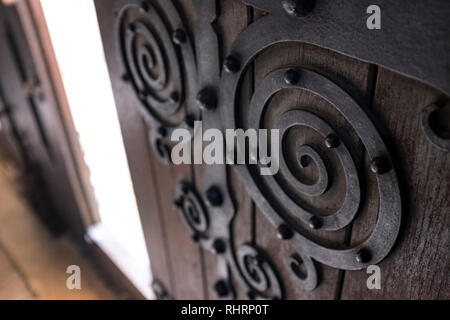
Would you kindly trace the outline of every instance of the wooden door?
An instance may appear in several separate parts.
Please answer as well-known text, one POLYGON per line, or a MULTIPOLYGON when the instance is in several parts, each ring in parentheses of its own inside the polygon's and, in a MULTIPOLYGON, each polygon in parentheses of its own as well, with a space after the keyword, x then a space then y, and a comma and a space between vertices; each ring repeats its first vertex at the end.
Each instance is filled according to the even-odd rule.
POLYGON ((370 1, 175 0, 171 1, 95 0, 97 13, 133 182, 149 251, 154 279, 153 287, 160 298, 193 299, 364 299, 448 298, 448 219, 450 210, 449 101, 450 84, 448 44, 450 6, 444 1, 389 2, 380 0, 382 28, 373 31, 366 26, 370 1), (201 121, 204 129, 280 129, 281 139, 280 171, 274 176, 260 176, 257 165, 205 164, 172 164, 170 156, 174 143, 169 139, 176 128, 183 128, 194 134, 195 121, 201 121), (380 267, 381 287, 369 289, 367 282, 372 265, 380 267))
POLYGON ((43 52, 43 43, 37 30, 27 1, 16 1, 7 3, 0 2, 0 119, 0 151, 11 168, 15 178, 19 179, 26 188, 25 193, 33 206, 46 224, 57 234, 70 229, 78 241, 83 242, 87 224, 86 213, 83 217, 84 209, 81 204, 83 197, 71 152, 72 146, 68 143, 67 134, 60 112, 59 105, 50 75, 49 64, 43 52))

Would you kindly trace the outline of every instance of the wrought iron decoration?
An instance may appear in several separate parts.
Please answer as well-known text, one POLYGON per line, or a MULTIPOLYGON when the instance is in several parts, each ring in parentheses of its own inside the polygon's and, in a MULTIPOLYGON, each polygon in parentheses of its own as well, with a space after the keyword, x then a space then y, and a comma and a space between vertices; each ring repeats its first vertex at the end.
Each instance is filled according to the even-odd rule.
POLYGON ((188 129, 192 129, 195 119, 199 118, 199 111, 192 102, 195 98, 196 66, 192 45, 183 23, 171 1, 132 1, 120 10, 118 18, 118 31, 120 51, 125 68, 122 78, 125 82, 130 82, 140 102, 139 109, 150 128, 150 141, 160 159, 166 163, 170 163, 170 152, 167 138, 174 128, 182 126, 188 129))
MULTIPOLYGON (((421 16, 424 24, 433 21, 434 39, 424 36, 421 22, 411 25, 394 39, 391 33, 370 34, 355 24, 366 1, 301 1, 243 0, 248 5, 266 11, 266 15, 251 24, 238 35, 223 62, 219 61, 218 33, 213 25, 217 17, 216 1, 192 0, 199 17, 194 29, 195 43, 190 39, 172 1, 134 1, 120 11, 118 34, 125 69, 124 80, 130 82, 141 102, 140 110, 151 127, 150 140, 163 161, 168 162, 169 146, 165 138, 176 126, 192 127, 193 119, 203 119, 203 129, 280 128, 281 147, 280 172, 275 176, 259 176, 257 167, 241 165, 235 167, 246 189, 281 240, 290 242, 298 253, 285 260, 305 290, 313 290, 319 283, 314 261, 345 270, 356 270, 379 262, 387 256, 395 241, 400 227, 401 205, 400 192, 392 160, 377 129, 362 107, 336 83, 315 71, 299 65, 278 68, 268 73, 255 89, 248 108, 248 120, 241 119, 236 103, 240 88, 239 84, 251 62, 263 51, 282 42, 309 43, 387 68, 427 83, 449 95, 450 83, 446 72, 449 61, 444 59, 449 51, 447 20, 448 6, 437 0, 432 5, 402 1, 385 5, 394 11, 408 14, 385 17, 384 26, 400 26, 408 16, 421 16), (333 118, 322 114, 312 106, 285 108, 268 122, 266 118, 272 97, 284 90, 298 90, 312 94, 326 101, 347 122, 363 145, 370 161, 368 169, 377 181, 379 201, 376 226, 364 242, 344 248, 329 247, 310 236, 313 230, 340 231, 353 222, 360 208, 361 196, 360 176, 364 166, 355 161, 349 139, 341 137, 333 118), (326 196, 334 177, 329 169, 330 161, 325 155, 333 152, 344 172, 346 191, 341 207, 331 215, 321 215, 291 195, 296 194, 311 198, 326 196), (321 143, 308 142, 292 147, 285 143, 291 128, 307 127, 321 136, 321 143), (313 161, 320 175, 314 184, 306 184, 294 175, 291 162, 299 169, 313 161), (299 264, 306 266, 306 275, 300 271, 299 264), (295 160, 288 159, 288 154, 295 154, 295 160), (345 15, 346 26, 339 15, 345 15), (355 31, 349 36, 348 28, 355 31)), ((233 221, 236 211, 228 185, 227 166, 211 165, 204 168, 207 180, 195 186, 183 180, 175 191, 175 203, 193 236, 193 240, 203 247, 216 253, 219 260, 218 280, 214 287, 221 298, 233 298, 232 277, 248 290, 249 299, 275 299, 284 297, 283 287, 275 269, 263 249, 246 243, 235 249, 232 237, 233 221)), ((430 137, 426 122, 430 114, 424 113, 423 131, 430 137)), ((431 140, 442 148, 442 141, 431 140)))

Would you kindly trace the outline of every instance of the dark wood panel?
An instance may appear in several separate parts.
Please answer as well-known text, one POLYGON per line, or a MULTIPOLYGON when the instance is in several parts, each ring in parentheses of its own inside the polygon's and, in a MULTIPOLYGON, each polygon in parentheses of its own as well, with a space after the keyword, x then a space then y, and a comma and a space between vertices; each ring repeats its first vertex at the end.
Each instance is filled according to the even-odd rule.
MULTIPOLYGON (((239 0, 225 0, 217 2, 218 10, 217 27, 221 61, 230 48, 232 43, 237 36, 247 25, 251 17, 248 8, 239 0)), ((252 223, 251 217, 252 207, 251 200, 244 188, 237 179, 237 178, 231 167, 228 173, 229 179, 230 189, 232 196, 236 203, 236 213, 232 228, 234 244, 237 247, 243 243, 251 241, 252 223)), ((218 279, 218 261, 216 255, 208 251, 205 251, 205 273, 208 297, 212 299, 218 299, 219 297, 214 289, 214 285, 218 279)), ((203 189, 205 179, 207 179, 204 175, 204 167, 199 165, 194 165, 196 183, 199 190, 203 189)), ((238 299, 247 299, 247 290, 238 282, 235 274, 232 282, 238 299)), ((242 83, 243 88, 247 90, 252 90, 251 78, 246 78, 242 83)))
POLYGON ((131 88, 120 80, 124 71, 116 45, 117 37, 115 33, 115 2, 107 0, 96 0, 95 3, 107 62, 111 79, 123 139, 138 207, 144 231, 145 238, 150 257, 153 276, 163 283, 170 292, 174 288, 168 252, 167 234, 158 197, 154 174, 154 169, 150 161, 157 161, 150 150, 148 142, 148 129, 145 125, 136 107, 139 102, 135 97, 131 88))
MULTIPOLYGON (((248 119, 248 105, 254 91, 268 73, 277 69, 294 66, 316 71, 344 89, 369 114, 391 149, 391 154, 395 161, 403 195, 405 217, 397 246, 382 264, 382 291, 369 291, 366 286, 366 271, 344 271, 317 264, 320 285, 313 291, 305 291, 286 262, 295 251, 291 245, 278 239, 277 232, 250 197, 237 171, 232 167, 228 167, 227 176, 232 196, 236 203, 236 215, 231 227, 234 247, 249 243, 265 251, 278 271, 288 299, 419 298, 447 298, 448 242, 449 180, 449 156, 437 150, 428 143, 419 128, 419 112, 431 102, 448 103, 447 98, 420 84, 369 64, 308 44, 282 42, 265 50, 248 66, 240 83, 236 109, 238 119, 248 119)), ((120 80, 125 70, 119 55, 115 17, 122 5, 131 2, 124 0, 116 1, 96 0, 105 48, 134 185, 143 222, 154 274, 169 290, 171 295, 178 299, 219 298, 213 288, 218 276, 218 260, 215 255, 198 247, 191 239, 190 231, 177 210, 173 206, 175 186, 182 181, 194 182, 198 192, 204 199, 208 178, 202 165, 174 166, 161 163, 148 142, 148 131, 135 107, 140 103, 130 85, 120 80)), ((328 102, 312 92, 300 89, 287 89, 276 93, 267 105, 263 125, 270 128, 275 118, 290 109, 306 109, 317 114, 331 125, 348 148, 356 165, 361 186, 361 199, 356 220, 344 229, 330 232, 310 229, 298 221, 290 222, 294 229, 305 231, 310 239, 327 247, 341 249, 360 244, 371 234, 377 215, 379 204, 376 178, 370 172, 370 160, 356 131, 343 115, 328 102)), ((218 33, 220 62, 226 56, 238 34, 254 21, 262 17, 265 13, 246 7, 241 0, 218 0, 218 18, 213 23, 218 33)), ((324 195, 309 198, 297 190, 289 190, 289 196, 309 208, 315 208, 323 215, 330 215, 340 209, 348 187, 342 166, 334 151, 323 148, 323 153, 330 162, 330 175, 333 181, 324 195)), ((303 144, 323 145, 323 138, 308 128, 296 128, 289 132, 286 153, 292 157, 296 148, 303 144)), ((198 18, 190 0, 173 1, 181 12, 189 35, 195 40, 194 26, 198 18)), ((233 279, 238 299, 248 298, 247 290, 236 281, 240 276, 235 274, 233 279)), ((309 166, 297 173, 312 181, 318 177, 314 166, 309 166)), ((270 200, 276 199, 278 195, 268 188, 261 187, 270 200)), ((183 79, 187 87, 198 89, 199 84, 183 79)), ((177 120, 185 116, 181 111, 177 120)), ((443 115, 437 119, 445 123, 443 115)))
MULTIPOLYGON (((403 206, 402 227, 395 247, 386 259, 379 264, 381 271, 381 290, 369 290, 366 285, 368 275, 365 270, 354 272, 347 272, 342 293, 342 299, 449 299, 448 281, 449 261, 449 243, 450 181, 450 155, 437 149, 428 141, 419 127, 421 111, 432 103, 436 103, 441 107, 449 108, 448 98, 436 91, 418 82, 384 69, 379 69, 373 105, 373 113, 379 121, 390 147, 390 151, 394 156, 397 173, 401 184, 403 206)), ((373 220, 357 219, 352 235, 352 243, 358 243, 370 233, 374 224, 373 220)), ((449 114, 443 111, 438 117, 440 122, 448 127, 450 123, 449 114)))
POLYGON ((0 5, 1 17, 1 35, 2 41, 5 45, 1 47, 0 62, 2 71, 0 85, 5 105, 9 108, 8 118, 14 139, 21 152, 24 165, 23 176, 26 176, 29 186, 27 190, 31 202, 43 219, 56 233, 69 228, 78 240, 82 242, 86 229, 86 225, 81 214, 83 204, 74 192, 76 181, 72 178, 73 170, 70 157, 67 153, 67 143, 64 128, 61 124, 58 107, 48 73, 47 65, 44 57, 28 6, 25 1, 17 1, 14 5, 6 6, 0 5))

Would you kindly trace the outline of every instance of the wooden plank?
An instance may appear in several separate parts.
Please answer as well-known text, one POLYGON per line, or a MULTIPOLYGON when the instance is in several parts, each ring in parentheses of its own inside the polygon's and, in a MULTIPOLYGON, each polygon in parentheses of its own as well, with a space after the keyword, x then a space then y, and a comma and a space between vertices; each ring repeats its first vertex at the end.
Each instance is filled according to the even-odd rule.
MULTIPOLYGON (((373 75, 369 64, 357 61, 330 51, 306 44, 285 43, 269 48, 255 59, 255 88, 267 73, 276 69, 289 66, 299 66, 314 70, 322 74, 336 83, 345 90, 363 107, 367 105, 371 94, 371 83, 373 75)), ((287 265, 287 260, 295 251, 289 243, 278 240, 276 236, 276 229, 269 223, 258 208, 256 214, 256 241, 259 246, 265 249, 279 271, 285 287, 285 298, 290 299, 333 299, 339 297, 340 289, 340 282, 343 272, 327 266, 318 266, 319 284, 314 291, 305 291, 299 284, 294 274, 287 265)), ((273 118, 294 106, 308 109, 320 115, 328 121, 338 133, 349 149, 357 163, 363 159, 363 150, 358 138, 349 125, 337 111, 325 101, 313 94, 300 90, 284 90, 275 96, 269 104, 268 109, 267 119, 273 118)), ((333 182, 329 189, 324 196, 313 198, 308 198, 296 193, 302 202, 316 209, 324 214, 330 214, 340 207, 346 188, 342 167, 334 153, 324 150, 333 165, 332 172, 333 182)), ((346 235, 350 231, 351 226, 343 230, 333 232, 317 231, 308 231, 310 236, 323 245, 334 247, 344 247, 346 242, 346 235)), ((300 145, 307 142, 322 145, 324 140, 316 133, 304 127, 292 132, 291 144, 300 145)), ((315 179, 315 171, 307 168, 303 172, 306 178, 315 179)))
MULTIPOLYGON (((251 18, 251 15, 246 6, 239 0, 223 0, 218 2, 218 11, 220 14, 217 20, 217 28, 219 37, 220 59, 223 60, 237 35, 247 26, 251 18)), ((229 169, 228 174, 230 189, 237 206, 236 213, 232 228, 234 237, 233 238, 236 249, 242 244, 251 241, 252 223, 252 203, 250 198, 245 191, 243 186, 238 179, 234 170, 229 169)), ((207 296, 211 299, 219 299, 214 289, 214 284, 220 279, 217 279, 218 261, 216 255, 206 250, 204 251, 205 269, 205 275, 207 287, 207 296)), ((205 178, 204 175, 203 166, 198 165, 194 165, 196 183, 200 191, 203 187, 205 178)), ((247 290, 241 286, 234 275, 233 279, 233 285, 238 299, 247 299, 247 290)), ((242 82, 242 89, 248 92, 243 99, 248 99, 249 94, 252 86, 250 77, 246 77, 242 82)))
MULTIPOLYGON (((342 299, 450 299, 450 293, 448 289, 449 254, 449 224, 448 215, 450 211, 450 154, 438 150, 429 143, 419 127, 420 113, 424 108, 433 103, 445 108, 437 118, 446 130, 448 139, 450 119, 448 111, 450 106, 448 99, 437 91, 418 82, 381 68, 378 75, 372 110, 382 127, 390 146, 390 151, 393 156, 402 194, 403 211, 401 231, 393 250, 379 265, 381 269, 381 290, 369 290, 366 285, 368 275, 365 270, 346 273, 342 295, 342 299)), ((374 225, 374 220, 367 220, 362 217, 355 224, 352 235, 352 243, 358 243, 370 233, 374 225)))
POLYGON ((117 35, 111 30, 115 30, 114 13, 120 10, 127 1, 114 1, 115 6, 111 5, 110 1, 97 1, 96 3, 103 36, 104 44, 121 124, 133 182, 135 186, 136 198, 142 206, 140 210, 149 249, 152 268, 155 278, 162 282, 175 299, 200 299, 204 298, 202 270, 200 250, 192 241, 188 230, 180 217, 180 213, 173 207, 175 187, 180 181, 191 181, 191 167, 186 165, 176 166, 161 164, 153 149, 149 148, 148 135, 149 128, 145 125, 137 112, 136 105, 140 103, 129 85, 121 83, 120 78, 124 71, 122 62, 118 54, 117 35))
POLYGON ((149 252, 153 276, 163 283, 169 291, 172 291, 173 285, 170 271, 167 240, 165 237, 166 231, 158 198, 154 175, 154 171, 149 159, 154 160, 148 144, 147 129, 136 107, 139 102, 135 97, 134 93, 128 85, 120 81, 120 77, 124 71, 116 46, 117 36, 115 32, 115 2, 107 0, 96 0, 95 3, 107 62, 109 71, 125 148, 138 207, 144 232, 147 248, 149 252))

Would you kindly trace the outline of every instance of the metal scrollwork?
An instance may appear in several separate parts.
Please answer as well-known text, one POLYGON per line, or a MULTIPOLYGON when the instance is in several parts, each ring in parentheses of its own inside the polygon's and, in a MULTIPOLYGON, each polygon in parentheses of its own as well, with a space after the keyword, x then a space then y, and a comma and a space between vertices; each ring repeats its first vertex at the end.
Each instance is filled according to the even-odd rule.
POLYGON ((197 194, 192 186, 185 182, 184 182, 177 185, 175 192, 176 199, 174 203, 177 208, 181 211, 183 217, 192 233, 193 238, 197 241, 201 238, 205 238, 207 230, 209 225, 207 213, 205 209, 201 199, 197 194))
MULTIPOLYGON (((325 77, 313 71, 298 66, 278 69, 269 73, 258 83, 250 102, 247 122, 240 118, 236 103, 239 92, 239 83, 251 61, 260 53, 269 47, 277 44, 279 40, 305 42, 305 34, 298 32, 294 33, 286 30, 286 24, 299 24, 281 19, 281 5, 268 1, 251 1, 251 4, 266 5, 269 10, 278 10, 276 14, 264 16, 244 30, 235 40, 228 56, 239 62, 240 68, 231 72, 224 72, 221 81, 221 115, 226 128, 257 128, 280 129, 280 172, 274 176, 260 176, 254 166, 238 166, 237 169, 249 193, 267 218, 278 231, 282 240, 289 241, 297 249, 298 255, 308 267, 310 278, 302 283, 309 289, 317 286, 317 278, 312 259, 327 265, 341 269, 352 270, 365 268, 368 264, 376 264, 386 256, 394 244, 400 227, 401 203, 399 188, 388 150, 373 124, 362 108, 340 87, 325 77), (296 89, 311 93, 323 99, 337 111, 353 129, 363 145, 371 161, 370 169, 376 177, 379 195, 378 220, 372 233, 363 243, 345 248, 328 247, 311 236, 310 229, 320 229, 331 231, 343 229, 354 220, 360 206, 361 196, 358 169, 346 143, 327 119, 316 113, 313 106, 309 108, 293 107, 266 122, 264 118, 270 101, 278 92, 296 89), (311 197, 326 196, 329 183, 328 161, 321 155, 324 148, 335 153, 340 161, 345 177, 346 192, 341 207, 334 213, 325 215, 305 206, 291 195, 298 193, 311 197), (289 146, 285 142, 286 136, 293 127, 309 127, 323 138, 322 143, 315 145, 303 144, 296 151, 296 167, 288 166, 286 157, 289 146), (312 159, 319 171, 319 177, 314 184, 305 184, 294 175, 295 170, 305 167, 312 159), (278 38, 274 36, 281 31, 286 37, 278 38), (258 31, 259 37, 253 36, 258 31)), ((291 259, 291 266, 296 266, 291 259)))
MULTIPOLYGON (((289 88, 297 88, 311 92, 321 97, 338 110, 354 129, 372 160, 371 169, 376 175, 380 201, 377 223, 371 236, 363 243, 355 247, 339 250, 318 244, 301 229, 293 227, 296 231, 290 240, 300 253, 323 263, 337 268, 350 270, 363 268, 369 263, 374 264, 382 260, 393 245, 400 227, 401 204, 398 184, 387 149, 373 124, 364 112, 348 94, 331 81, 313 71, 297 68, 300 80, 295 84, 290 84, 285 81, 285 75, 292 69, 279 69, 267 75, 256 89, 249 108, 250 112, 248 127, 258 129, 268 102, 278 91, 289 88), (370 258, 360 262, 358 257, 361 250, 370 254, 370 258)), ((295 178, 285 162, 286 149, 281 151, 280 172, 275 176, 267 176, 255 177, 255 173, 248 166, 239 166, 238 171, 253 198, 275 227, 287 222, 298 220, 312 229, 338 230, 343 228, 353 220, 358 210, 360 202, 360 189, 357 170, 349 151, 344 142, 340 140, 335 130, 323 119, 310 111, 294 109, 281 114, 274 122, 274 127, 280 130, 281 145, 288 130, 294 126, 306 126, 318 132, 323 138, 323 147, 333 149, 340 159, 346 179, 346 194, 341 208, 332 215, 319 216, 298 204, 285 189, 292 188, 307 195, 317 195, 327 189, 321 187, 313 192, 295 178), (286 177, 280 186, 277 178, 284 175, 286 177), (264 190, 272 190, 272 195, 264 190), (265 189, 260 183, 267 184, 265 189)), ((231 104, 235 100, 239 73, 235 74, 228 73, 223 77, 224 105, 231 104)), ((302 146, 299 151, 301 157, 309 154, 321 168, 323 160, 310 146, 302 146)), ((232 108, 221 114, 227 127, 237 128, 235 112, 232 108)), ((239 55, 248 62, 252 56, 240 51, 239 55)), ((322 181, 326 182, 326 177, 322 168, 322 181)))
MULTIPOLYGON (((285 190, 291 188, 310 196, 318 196, 324 194, 327 189, 329 182, 327 170, 323 159, 312 146, 306 145, 300 146, 297 152, 297 157, 300 167, 304 166, 305 157, 313 159, 319 170, 319 177, 317 182, 313 184, 305 184, 297 179, 288 166, 282 149, 280 156, 280 175, 284 177, 282 186, 274 176, 265 176, 261 177, 282 203, 287 207, 289 212, 308 225, 313 217, 320 222, 320 228, 327 230, 337 230, 341 229, 350 223, 357 213, 360 202, 360 186, 355 164, 345 144, 341 142, 334 129, 324 120, 310 111, 298 110, 292 110, 283 114, 276 120, 273 128, 280 130, 280 146, 285 145, 284 139, 290 129, 295 126, 307 126, 318 132, 323 138, 323 147, 329 147, 336 152, 341 162, 344 171, 347 189, 344 202, 339 210, 333 214, 321 217, 316 216, 311 212, 296 203, 291 198, 285 190)), ((249 109, 250 118, 249 123, 249 128, 258 128, 258 124, 262 122, 263 113, 268 102, 278 91, 289 88, 304 88, 310 90, 321 90, 319 86, 328 84, 326 80, 314 73, 306 70, 280 69, 267 75, 256 90, 251 101, 249 109), (300 79, 298 84, 292 85, 285 82, 286 74, 298 71, 300 79), (304 86, 310 82, 316 82, 314 89, 304 86)), ((354 119, 360 115, 353 115, 354 119)), ((346 100, 339 103, 346 103, 346 100)))
POLYGON ((253 246, 246 244, 240 247, 237 251, 237 257, 239 266, 245 280, 249 285, 251 290, 248 293, 248 297, 253 300, 256 299, 281 299, 282 295, 282 289, 275 271, 272 266, 263 253, 253 246))
MULTIPOLYGON (((235 167, 248 192, 281 239, 290 243, 296 253, 287 257, 285 263, 305 290, 314 290, 319 284, 316 262, 344 270, 357 270, 379 262, 386 257, 393 246, 400 228, 401 208, 400 192, 392 159, 376 127, 362 107, 339 85, 318 72, 299 65, 283 66, 268 73, 258 82, 248 105, 240 105, 240 85, 251 64, 260 53, 283 42, 308 43, 393 70, 429 84, 447 94, 450 90, 450 81, 446 75, 448 60, 442 59, 449 49, 447 19, 436 19, 433 40, 422 31, 422 25, 440 12, 449 13, 440 0, 435 0, 433 5, 401 3, 397 11, 409 13, 393 19, 388 15, 383 19, 383 29, 403 23, 411 28, 398 39, 393 39, 391 32, 368 33, 357 19, 343 19, 340 14, 354 15, 360 1, 302 1, 242 0, 245 4, 268 12, 248 26, 237 36, 224 60, 220 61, 216 0, 192 0, 198 17, 193 32, 195 41, 191 41, 172 1, 135 1, 122 9, 119 15, 119 29, 120 49, 126 71, 122 80, 130 82, 141 103, 140 110, 151 127, 150 140, 162 160, 168 162, 170 148, 166 137, 177 127, 192 128, 195 119, 203 119, 203 129, 280 129, 280 171, 275 176, 260 176, 258 165, 239 165, 235 167), (376 224, 369 236, 359 243, 334 247, 319 239, 315 231, 331 232, 344 229, 354 221, 363 202, 362 183, 366 174, 372 174, 378 188, 378 208, 376 224), (351 130, 353 139, 343 134, 342 123, 315 106, 279 105, 279 112, 271 112, 271 100, 286 90, 306 93, 326 102, 333 114, 337 114, 351 130), (332 186, 340 177, 345 190, 340 206, 333 212, 323 212, 303 199, 326 199, 332 186), (288 143, 292 131, 305 128, 320 138, 310 142, 307 135, 301 143, 288 143), (317 177, 313 182, 299 178, 298 172, 312 166, 316 167, 317 177), (412 25, 405 20, 414 15, 423 15, 423 22, 412 25), (360 154, 353 154, 359 146, 367 156, 370 164, 362 164, 360 154), (342 175, 338 176, 332 168, 340 167, 342 175), (247 117, 241 117, 245 107, 247 117), (378 50, 382 41, 384 50, 378 50)), ((216 254, 219 262, 217 278, 214 287, 220 298, 235 299, 232 277, 247 290, 250 299, 283 299, 283 285, 277 275, 277 270, 262 249, 253 244, 235 245, 232 237, 236 206, 230 190, 226 165, 215 164, 204 167, 205 180, 195 186, 186 182, 179 183, 175 191, 175 204, 198 245, 216 254)), ((436 107, 432 106, 423 112, 421 126, 429 140, 443 150, 449 150, 448 142, 435 136, 429 125, 429 117, 436 107)))
POLYGON ((166 163, 170 163, 170 148, 167 139, 174 127, 183 126, 191 130, 194 121, 198 116, 198 112, 189 101, 194 99, 193 86, 188 86, 187 82, 195 83, 196 77, 196 67, 192 45, 176 9, 171 1, 135 1, 121 9, 118 18, 118 31, 121 55, 125 69, 122 80, 131 84, 141 104, 139 109, 151 128, 150 141, 160 159, 166 163))

